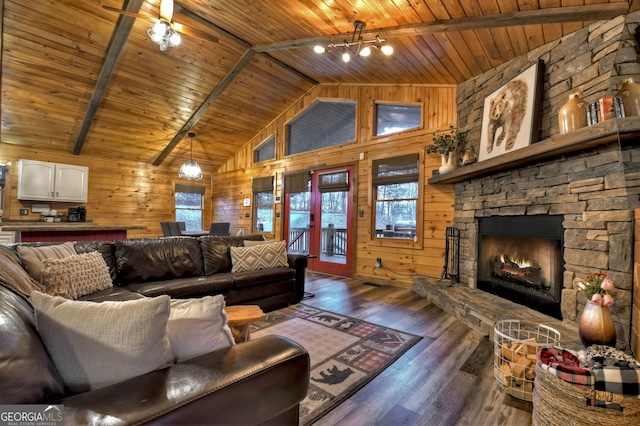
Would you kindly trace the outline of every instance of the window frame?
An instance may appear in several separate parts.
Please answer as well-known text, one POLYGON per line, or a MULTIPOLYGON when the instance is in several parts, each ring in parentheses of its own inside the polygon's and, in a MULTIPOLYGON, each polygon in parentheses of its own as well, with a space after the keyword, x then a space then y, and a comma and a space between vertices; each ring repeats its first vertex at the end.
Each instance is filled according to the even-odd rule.
MULTIPOLYGON (((382 246, 421 248, 423 247, 423 239, 424 195, 425 191, 424 180, 424 153, 422 149, 421 151, 391 157, 385 156, 379 156, 370 159, 369 164, 370 174, 369 172, 370 184, 369 188, 370 194, 371 215, 370 234, 370 242, 382 246), (374 176, 374 163, 382 160, 396 158, 405 156, 406 155, 417 155, 417 186, 418 188, 416 201, 416 222, 414 238, 381 237, 376 234, 376 221, 377 205, 379 201, 377 195, 377 186, 381 185, 380 183, 376 184, 374 176)), ((382 201, 390 201, 388 200, 379 200, 382 201)))
POLYGON ((312 102, 284 123, 284 146, 283 153, 284 157, 289 157, 308 154, 312 152, 324 149, 329 149, 337 147, 343 147, 350 144, 355 144, 358 140, 359 122, 358 103, 358 99, 338 98, 326 98, 318 97, 312 102), (293 153, 289 153, 291 135, 290 126, 303 115, 307 113, 319 103, 335 103, 333 104, 344 103, 353 104, 355 112, 354 139, 343 143, 329 146, 316 148, 306 151, 293 153))
POLYGON ((205 224, 209 222, 206 221, 206 209, 207 199, 206 195, 207 191, 207 185, 178 183, 174 182, 174 192, 173 196, 174 202, 174 218, 177 222, 179 220, 178 215, 178 210, 199 210, 201 222, 199 229, 192 229, 188 227, 188 223, 186 220, 187 230, 198 231, 204 229, 205 224), (177 194, 180 193, 201 194, 201 205, 200 209, 179 209, 177 205, 177 194))
POLYGON ((371 115, 371 137, 374 139, 386 138, 395 136, 424 129, 425 117, 425 106, 424 102, 402 102, 402 103, 391 101, 374 100, 371 115), (421 111, 420 118, 420 123, 418 127, 414 127, 407 129, 380 135, 376 134, 377 130, 377 124, 378 120, 377 115, 377 111, 378 105, 397 106, 401 107, 406 106, 411 107, 415 106, 420 107, 421 111))
POLYGON ((272 161, 276 160, 277 154, 277 133, 273 133, 273 134, 266 138, 257 146, 253 149, 252 162, 256 164, 262 163, 266 161, 272 161), (271 158, 261 160, 257 160, 257 152, 267 144, 273 142, 273 157, 271 158))
POLYGON ((253 215, 251 225, 252 232, 258 232, 268 234, 273 234, 275 226, 275 218, 274 211, 275 207, 274 192, 274 176, 267 176, 265 177, 261 177, 253 178, 252 183, 252 211, 253 215), (258 209, 265 209, 270 207, 271 215, 271 230, 258 229, 258 209), (258 204, 259 194, 265 194, 267 193, 271 195, 271 203, 267 204, 258 204))

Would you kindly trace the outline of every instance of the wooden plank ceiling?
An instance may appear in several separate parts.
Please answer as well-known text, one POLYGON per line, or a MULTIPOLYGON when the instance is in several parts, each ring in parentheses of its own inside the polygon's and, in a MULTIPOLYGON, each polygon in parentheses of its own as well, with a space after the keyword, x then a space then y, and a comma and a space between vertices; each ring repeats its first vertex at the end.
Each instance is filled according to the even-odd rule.
POLYGON ((82 155, 97 155, 111 160, 124 159, 178 167, 189 155, 188 131, 195 131, 193 156, 205 169, 214 170, 297 99, 317 83, 412 84, 456 84, 493 68, 504 62, 583 27, 594 21, 627 13, 630 3, 624 0, 402 0, 371 1, 323 0, 182 0, 176 2, 173 20, 221 39, 217 43, 183 35, 181 45, 162 52, 146 33, 151 20, 125 16, 106 10, 103 6, 127 10, 154 18, 159 15, 159 0, 5 0, 3 6, 2 37, 2 117, 1 142, 36 149, 52 149, 82 155), (312 45, 352 38, 355 19, 367 23, 362 35, 369 40, 379 34, 394 47, 394 55, 386 56, 375 50, 369 58, 357 57, 344 64, 338 52, 315 54, 312 45))

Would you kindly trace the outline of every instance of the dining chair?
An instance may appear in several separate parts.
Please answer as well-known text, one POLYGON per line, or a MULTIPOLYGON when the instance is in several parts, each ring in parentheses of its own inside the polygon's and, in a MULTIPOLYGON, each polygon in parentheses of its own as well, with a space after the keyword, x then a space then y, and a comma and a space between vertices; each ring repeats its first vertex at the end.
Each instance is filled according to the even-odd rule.
POLYGON ((169 222, 170 235, 173 236, 180 236, 181 234, 180 228, 179 227, 178 222, 169 222))
POLYGON ((210 224, 209 235, 222 236, 227 236, 229 235, 230 223, 226 222, 213 222, 210 224))
POLYGON ((163 221, 161 221, 160 224, 162 229, 163 235, 163 236, 168 237, 166 236, 171 236, 171 231, 169 226, 169 222, 163 221))
POLYGON ((184 231, 186 231, 186 223, 183 221, 179 221, 177 222, 176 222, 181 233, 184 231))

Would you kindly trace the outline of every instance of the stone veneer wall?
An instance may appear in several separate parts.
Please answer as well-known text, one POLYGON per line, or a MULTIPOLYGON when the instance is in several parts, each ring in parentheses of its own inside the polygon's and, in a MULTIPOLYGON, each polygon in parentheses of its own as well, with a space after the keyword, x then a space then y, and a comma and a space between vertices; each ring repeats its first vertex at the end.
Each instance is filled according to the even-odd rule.
MULTIPOLYGON (((640 153, 633 143, 611 143, 539 161, 507 171, 455 183, 454 225, 461 230, 461 281, 472 287, 476 287, 478 224, 479 217, 552 214, 563 215, 565 268, 561 306, 563 319, 578 321, 586 301, 584 294, 577 291, 577 283, 591 272, 605 272, 615 281, 617 290, 612 311, 618 334, 618 348, 627 349, 629 341, 633 276, 632 242, 633 238, 633 209, 637 209, 640 153)), ((484 98, 539 60, 543 62, 544 81, 537 141, 558 134, 557 111, 568 99, 568 95, 580 90, 587 102, 618 92, 622 78, 629 76, 638 77, 640 73, 636 50, 637 44, 632 36, 640 20, 640 12, 605 21, 599 22, 511 61, 504 65, 458 86, 458 129, 468 132, 469 140, 475 141, 478 153, 484 98)))

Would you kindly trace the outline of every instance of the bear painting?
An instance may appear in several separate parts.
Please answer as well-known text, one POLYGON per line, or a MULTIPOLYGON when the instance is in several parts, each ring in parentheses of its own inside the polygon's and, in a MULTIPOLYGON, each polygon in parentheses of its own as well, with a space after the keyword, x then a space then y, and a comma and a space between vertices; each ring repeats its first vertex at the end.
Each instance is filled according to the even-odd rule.
POLYGON ((535 101, 537 95, 538 75, 538 64, 535 64, 485 98, 479 152, 479 161, 481 161, 507 153, 529 145, 531 141, 534 123, 535 101))
POLYGON ((513 80, 504 86, 495 97, 490 100, 489 123, 486 145, 487 153, 491 153, 495 145, 499 147, 504 140, 505 142, 505 152, 513 149, 517 136, 521 129, 526 110, 526 104, 528 88, 526 83, 521 80, 513 80))

